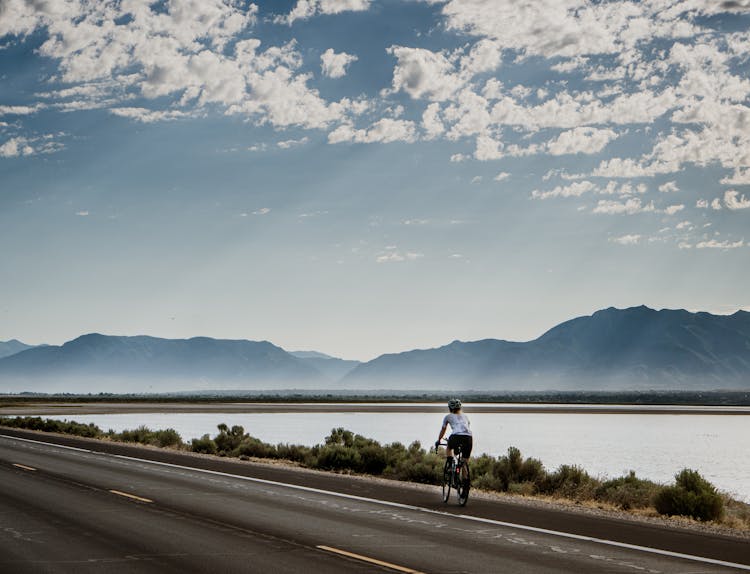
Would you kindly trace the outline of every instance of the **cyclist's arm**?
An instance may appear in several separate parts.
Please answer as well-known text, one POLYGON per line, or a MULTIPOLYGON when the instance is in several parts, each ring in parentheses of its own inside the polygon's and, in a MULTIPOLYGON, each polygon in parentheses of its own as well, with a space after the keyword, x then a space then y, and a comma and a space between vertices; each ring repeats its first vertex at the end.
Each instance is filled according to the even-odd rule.
POLYGON ((448 424, 444 424, 441 429, 437 443, 438 442, 440 442, 443 438, 446 432, 448 424))

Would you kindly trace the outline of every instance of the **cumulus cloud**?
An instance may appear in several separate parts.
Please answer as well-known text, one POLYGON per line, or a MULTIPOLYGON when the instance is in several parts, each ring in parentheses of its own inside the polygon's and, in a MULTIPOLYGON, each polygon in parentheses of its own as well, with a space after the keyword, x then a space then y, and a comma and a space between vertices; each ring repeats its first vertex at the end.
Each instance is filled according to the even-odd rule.
POLYGON ((612 141, 618 137, 617 133, 610 129, 600 129, 592 127, 580 127, 574 129, 562 132, 557 138, 547 143, 547 151, 552 155, 563 155, 583 153, 584 154, 594 154, 600 152, 612 141))
POLYGON ((297 0, 296 5, 289 14, 276 17, 274 22, 291 25, 297 20, 304 20, 319 15, 329 15, 352 11, 353 12, 365 11, 369 9, 371 0, 297 0))
POLYGON ((299 139, 293 139, 285 140, 277 142, 277 147, 284 149, 289 149, 295 147, 301 146, 306 144, 310 141, 308 137, 303 137, 299 139))
POLYGON ((346 75, 346 68, 352 63, 358 60, 358 57, 344 52, 336 53, 330 48, 321 55, 321 68, 323 75, 332 78, 340 78, 346 75))
POLYGON ((675 205, 671 205, 665 208, 664 211, 667 215, 673 215, 681 211, 685 208, 684 204, 677 204, 675 205))
POLYGON ((338 127, 328 134, 328 141, 333 144, 345 142, 362 143, 389 143, 399 141, 413 143, 416 139, 416 126, 413 121, 387 118, 384 118, 372 124, 369 128, 363 129, 356 129, 350 124, 343 124, 338 127))
POLYGON ((701 241, 694 246, 698 249, 719 249, 726 250, 744 247, 745 245, 744 240, 740 240, 732 242, 727 240, 723 241, 719 241, 715 239, 705 241, 701 241))
POLYGON ((423 254, 415 252, 407 252, 403 253, 398 251, 395 246, 388 246, 386 252, 379 255, 375 258, 377 263, 395 263, 409 261, 413 261, 423 257, 423 254))
POLYGON ((494 181, 503 181, 509 178, 511 174, 507 172, 500 172, 494 177, 494 181))
POLYGON ((150 123, 162 121, 174 120, 191 117, 191 114, 180 110, 150 110, 146 108, 134 107, 120 107, 110 109, 109 112, 114 115, 125 118, 134 119, 143 123, 150 123))
MULTIPOLYGON (((31 106, 25 105, 0 105, 0 116, 11 115, 29 115, 35 113, 44 107, 42 104, 36 104, 31 106)), ((0 33, 0 38, 2 35, 0 33)))
POLYGON ((746 209, 750 208, 750 200, 747 199, 744 194, 741 197, 738 192, 734 190, 729 190, 724 193, 724 204, 728 209, 733 210, 739 210, 746 209))
POLYGON ((32 156, 38 154, 47 154, 57 152, 64 149, 64 145, 58 141, 59 135, 51 134, 47 134, 42 136, 32 137, 14 136, 0 144, 0 158, 12 158, 24 156, 32 156))
POLYGON ((413 48, 401 46, 393 46, 388 49, 388 53, 396 57, 397 63, 393 73, 392 86, 393 92, 403 91, 413 98, 440 101, 450 98, 465 82, 456 74, 454 63, 444 54, 421 48, 413 48))
POLYGON ((532 198, 541 200, 560 197, 566 198, 573 197, 579 197, 585 193, 595 190, 598 187, 590 181, 581 181, 579 182, 575 182, 567 186, 558 186, 551 190, 542 192, 543 191, 536 190, 532 191, 532 198))
MULTIPOLYGON (((151 122, 171 119, 213 106, 223 107, 228 114, 241 114, 276 127, 326 128, 331 123, 355 116, 362 111, 361 103, 348 100, 326 101, 309 83, 312 75, 300 71, 304 58, 294 41, 278 46, 261 47, 260 40, 247 36, 257 19, 257 5, 220 0, 188 0, 158 4, 113 1, 89 2, 71 0, 65 3, 43 2, 15 2, 7 12, 12 15, 10 23, 4 19, 0 32, 25 34, 44 29, 47 36, 39 48, 39 54, 56 62, 58 75, 50 79, 67 84, 63 89, 39 95, 51 101, 45 105, 67 110, 88 109, 103 105, 118 109, 114 113, 140 121, 151 122), (171 104, 166 112, 161 101, 159 110, 145 111, 148 100, 166 100, 171 104), (140 108, 129 108, 117 104, 136 97, 146 98, 140 108)), ((367 2, 336 0, 308 2, 314 12, 332 13, 366 7, 367 2)), ((341 54, 334 54, 327 71, 335 75, 341 71, 341 54)), ((14 113, 30 113, 34 110, 8 109, 14 113)))
POLYGON ((658 190, 663 193, 674 193, 679 191, 679 187, 677 185, 675 181, 670 181, 658 186, 658 190))
POLYGON ((638 244, 642 236, 639 234, 629 234, 618 237, 612 238, 608 241, 622 245, 633 245, 638 244))
POLYGON ((724 185, 750 185, 750 167, 745 169, 739 168, 735 169, 732 175, 725 177, 720 180, 720 183, 724 185))
POLYGON ((643 205, 639 198, 630 198, 623 202, 611 200, 599 200, 597 204, 593 209, 593 213, 611 215, 631 215, 655 211, 655 207, 653 202, 643 205))
POLYGON ((499 159, 503 157, 503 146, 502 142, 496 140, 492 137, 488 135, 480 135, 476 141, 476 148, 474 154, 474 158, 481 161, 499 159))

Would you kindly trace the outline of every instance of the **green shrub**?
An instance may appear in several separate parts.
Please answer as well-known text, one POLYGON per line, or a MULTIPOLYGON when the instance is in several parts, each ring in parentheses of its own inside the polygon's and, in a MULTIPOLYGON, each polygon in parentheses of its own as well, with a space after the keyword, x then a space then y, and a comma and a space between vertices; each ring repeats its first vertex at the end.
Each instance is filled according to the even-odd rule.
POLYGON ((279 444, 276 448, 277 455, 279 459, 287 460, 299 463, 305 466, 314 467, 316 459, 312 453, 312 448, 300 445, 279 444))
POLYGON ((99 438, 104 434, 99 427, 93 424, 87 424, 64 420, 44 419, 40 417, 2 417, 0 420, 0 425, 24 429, 73 435, 91 438, 99 438))
POLYGON ((226 424, 222 423, 217 426, 220 432, 214 439, 219 453, 223 455, 237 456, 237 450, 242 442, 248 435, 246 435, 242 426, 236 425, 229 428, 226 424))
POLYGON ((208 434, 204 434, 200 439, 191 439, 190 449, 194 452, 198 453, 211 454, 217 454, 218 448, 215 442, 210 438, 208 434))
POLYGON ((175 447, 183 444, 182 438, 176 430, 171 428, 154 431, 151 440, 151 444, 160 447, 175 447))
POLYGON ((631 470, 628 475, 606 481, 596 488, 595 495, 596 500, 609 503, 619 507, 624 510, 628 510, 634 508, 645 508, 651 506, 653 499, 659 488, 656 484, 651 481, 637 478, 634 471, 631 470))
POLYGON ((276 448, 272 445, 263 442, 256 438, 248 436, 245 436, 242 440, 237 448, 238 455, 260 458, 278 458, 278 454, 276 448))
POLYGON ((548 475, 540 486, 540 491, 549 495, 574 499, 574 500, 589 499, 594 498, 593 494, 597 485, 595 480, 590 477, 587 472, 577 465, 562 465, 553 473, 548 475))
POLYGON ((671 515, 688 516, 701 521, 716 520, 722 517, 724 510, 724 502, 714 486, 706 480, 696 471, 689 469, 684 469, 675 476, 675 485, 664 487, 657 493, 654 499, 654 506, 659 513, 665 515, 671 515))

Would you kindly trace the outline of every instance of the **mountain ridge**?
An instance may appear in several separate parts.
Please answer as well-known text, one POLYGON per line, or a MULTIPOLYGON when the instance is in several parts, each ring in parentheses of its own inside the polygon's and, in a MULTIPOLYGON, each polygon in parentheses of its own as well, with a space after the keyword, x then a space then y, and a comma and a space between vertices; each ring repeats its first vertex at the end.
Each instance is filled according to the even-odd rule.
POLYGON ((457 340, 439 347, 384 354, 368 362, 348 361, 313 351, 288 352, 270 342, 196 337, 185 339, 165 339, 147 336, 123 336, 88 333, 58 346, 33 347, 0 359, 0 391, 68 391, 70 385, 96 386, 99 391, 134 392, 145 385, 148 392, 223 389, 254 389, 429 390, 527 391, 532 390, 668 390, 750 389, 750 313, 740 310, 730 316, 676 309, 655 310, 642 305, 625 309, 607 308, 557 324, 529 342, 517 342, 491 338, 468 342, 457 340))

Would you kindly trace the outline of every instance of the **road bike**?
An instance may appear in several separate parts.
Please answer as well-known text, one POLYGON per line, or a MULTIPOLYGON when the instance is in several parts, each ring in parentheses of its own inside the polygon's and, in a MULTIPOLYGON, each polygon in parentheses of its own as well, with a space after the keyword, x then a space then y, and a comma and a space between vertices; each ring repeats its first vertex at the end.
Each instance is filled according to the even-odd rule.
MULTIPOLYGON (((447 503, 450 497, 450 492, 452 488, 456 491, 459 505, 464 507, 468 500, 470 485, 470 472, 468 463, 463 457, 460 444, 454 450, 454 456, 446 460, 443 472, 442 487, 442 492, 443 502, 447 503)), ((447 442, 441 442, 436 444, 436 454, 440 446, 447 446, 447 442)))

